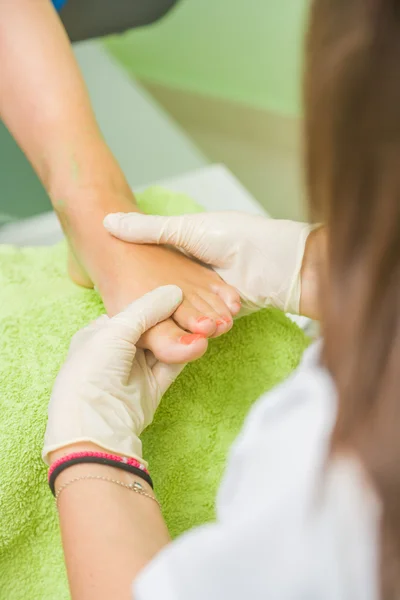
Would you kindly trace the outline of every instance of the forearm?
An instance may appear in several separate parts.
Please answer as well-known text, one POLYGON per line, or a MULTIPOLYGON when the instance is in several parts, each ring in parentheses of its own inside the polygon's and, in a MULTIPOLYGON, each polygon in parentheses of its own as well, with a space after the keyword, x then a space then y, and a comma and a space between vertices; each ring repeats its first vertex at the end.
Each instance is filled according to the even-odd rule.
POLYGON ((311 232, 307 240, 304 254, 301 272, 300 314, 315 320, 320 320, 320 308, 319 303, 320 285, 319 285, 321 274, 326 272, 327 266, 326 248, 327 240, 326 227, 321 227, 311 232))
MULTIPOLYGON (((0 4, 0 115, 39 175, 56 209, 73 207, 79 212, 85 190, 100 190, 116 197, 132 197, 128 186, 120 169, 100 134, 90 103, 89 98, 66 34, 58 17, 49 0, 4 0, 0 4)), ((86 202, 100 202, 93 192, 86 202)))
MULTIPOLYGON (((131 599, 132 582, 140 571, 169 541, 169 535, 158 505, 155 501, 108 481, 98 480, 80 480, 70 485, 61 493, 58 504, 62 539, 68 576, 73 600, 131 599)), ((91 464, 72 466, 60 474, 56 481, 56 490, 73 478, 94 475, 118 480, 128 484, 139 480, 147 494, 154 495, 153 490, 142 480, 117 468, 91 464)))

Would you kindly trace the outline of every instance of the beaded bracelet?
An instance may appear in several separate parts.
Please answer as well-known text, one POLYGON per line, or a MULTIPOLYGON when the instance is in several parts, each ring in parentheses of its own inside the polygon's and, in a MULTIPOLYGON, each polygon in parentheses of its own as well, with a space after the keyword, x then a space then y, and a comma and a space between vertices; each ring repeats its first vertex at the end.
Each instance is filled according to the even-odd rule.
POLYGON ((115 467, 138 476, 143 479, 153 488, 153 483, 148 471, 142 463, 135 459, 107 453, 88 451, 71 453, 56 460, 50 467, 48 475, 48 483, 54 497, 55 495, 55 481, 59 474, 69 467, 78 464, 92 463, 115 467))

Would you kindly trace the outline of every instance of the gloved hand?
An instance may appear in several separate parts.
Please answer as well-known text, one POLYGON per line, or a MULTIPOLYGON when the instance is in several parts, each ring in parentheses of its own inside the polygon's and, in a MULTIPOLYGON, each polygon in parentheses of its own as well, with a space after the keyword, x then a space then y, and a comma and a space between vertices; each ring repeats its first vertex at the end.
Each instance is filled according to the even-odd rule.
POLYGON ((307 238, 312 229, 311 225, 290 221, 269 219, 261 216, 255 216, 237 212, 218 212, 186 215, 174 217, 149 216, 137 213, 124 214, 120 213, 108 215, 104 221, 105 228, 113 235, 124 241, 138 243, 167 244, 175 246, 202 262, 212 266, 224 281, 238 290, 242 299, 242 315, 271 305, 283 311, 298 314, 301 290, 301 267, 307 238))
POLYGON ((169 285, 154 290, 134 302, 125 310, 111 319, 104 315, 74 336, 66 361, 56 380, 51 397, 42 458, 49 464, 49 453, 74 443, 91 442, 109 451, 135 458, 144 463, 139 435, 151 422, 162 396, 182 369, 183 365, 167 365, 156 361, 153 355, 148 351, 137 349, 135 345, 145 331, 172 315, 182 300, 182 291, 177 286, 169 285))

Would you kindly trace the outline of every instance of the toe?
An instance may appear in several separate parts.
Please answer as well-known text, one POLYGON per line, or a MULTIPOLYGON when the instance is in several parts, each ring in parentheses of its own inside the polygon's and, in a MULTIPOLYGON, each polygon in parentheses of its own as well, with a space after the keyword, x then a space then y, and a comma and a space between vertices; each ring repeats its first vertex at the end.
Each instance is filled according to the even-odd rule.
POLYGON ((192 299, 192 303, 201 311, 215 319, 216 329, 212 337, 217 337, 230 330, 233 324, 233 319, 227 306, 218 295, 213 292, 203 292, 195 298, 192 299))
POLYGON ((217 328, 215 318, 216 316, 209 306, 195 306, 190 299, 185 298, 182 303, 174 313, 173 318, 177 325, 186 331, 207 336, 212 336, 215 332, 217 328))
POLYGON ((201 334, 190 334, 178 326, 172 319, 168 319, 147 331, 141 338, 138 346, 150 350, 155 356, 160 361, 171 364, 187 363, 199 358, 206 352, 208 344, 206 337, 201 334))
POLYGON ((213 284, 212 291, 219 296, 219 297, 225 304, 229 309, 232 316, 236 316, 240 312, 241 306, 241 300, 240 295, 237 290, 233 287, 228 285, 223 282, 213 284))

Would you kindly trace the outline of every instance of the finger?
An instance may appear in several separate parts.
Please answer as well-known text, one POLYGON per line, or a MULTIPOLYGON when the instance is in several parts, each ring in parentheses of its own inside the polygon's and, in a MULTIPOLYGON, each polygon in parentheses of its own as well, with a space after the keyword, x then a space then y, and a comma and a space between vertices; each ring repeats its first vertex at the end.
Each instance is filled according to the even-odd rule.
POLYGON ((106 216, 103 222, 106 229, 114 236, 126 242, 143 243, 162 244, 179 245, 183 240, 180 239, 187 218, 183 216, 177 217, 169 217, 146 215, 139 213, 114 213, 106 216))
POLYGON ((186 364, 166 364, 161 362, 157 362, 154 366, 152 371, 155 378, 157 382, 162 396, 182 371, 186 364))
POLYGON ((110 320, 109 331, 114 335, 126 340, 135 345, 139 339, 146 331, 172 315, 175 311, 182 301, 183 295, 182 290, 178 287, 174 285, 168 285, 157 288, 130 304, 125 310, 118 314, 110 320))
POLYGON ((124 241, 138 243, 167 244, 182 249, 188 254, 204 263, 222 267, 227 265, 231 259, 232 245, 225 236, 222 218, 216 230, 207 227, 206 222, 210 215, 202 213, 170 217, 154 216, 137 213, 116 213, 106 216, 103 222, 106 229, 114 236, 124 241))

